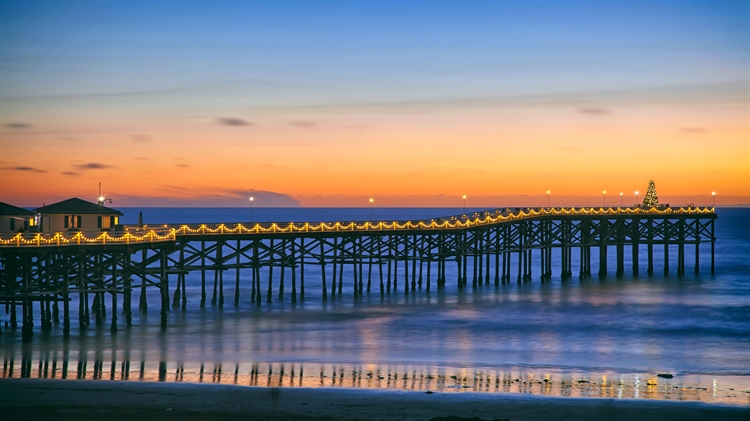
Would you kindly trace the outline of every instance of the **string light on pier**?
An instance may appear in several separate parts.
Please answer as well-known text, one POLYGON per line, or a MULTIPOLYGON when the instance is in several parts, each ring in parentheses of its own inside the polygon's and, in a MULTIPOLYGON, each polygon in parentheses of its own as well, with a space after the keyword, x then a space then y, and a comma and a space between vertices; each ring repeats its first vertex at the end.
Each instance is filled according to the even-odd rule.
MULTIPOLYGON (((0 233, 0 246, 5 280, 24 279, 24 289, 5 297, 23 305, 23 337, 28 340, 33 333, 33 296, 46 301, 63 300, 63 336, 70 336, 69 288, 50 290, 50 280, 75 279, 74 293, 111 294, 112 333, 116 332, 118 316, 122 313, 130 326, 132 304, 127 291, 133 288, 132 278, 141 280, 160 272, 161 283, 148 282, 161 292, 161 330, 166 330, 170 303, 175 307, 182 296, 182 310, 186 310, 186 276, 178 276, 173 301, 167 286, 167 273, 178 273, 197 278, 197 271, 201 272, 201 308, 206 307, 205 271, 215 269, 214 292, 218 291, 218 307, 223 308, 224 297, 223 272, 236 267, 235 304, 239 302, 241 268, 254 269, 251 278, 251 303, 259 308, 262 294, 268 303, 277 290, 280 303, 284 296, 284 273, 291 268, 291 301, 297 303, 297 280, 300 286, 300 300, 305 301, 305 266, 319 266, 322 279, 322 300, 327 303, 326 265, 340 268, 338 288, 341 292, 345 265, 350 265, 355 278, 352 289, 357 297, 365 294, 363 266, 367 265, 380 272, 380 297, 398 291, 396 271, 388 271, 388 290, 382 284, 384 266, 404 262, 403 287, 410 294, 417 294, 416 275, 422 272, 422 263, 428 262, 426 293, 430 292, 430 279, 436 279, 438 290, 445 290, 446 263, 456 268, 459 289, 467 286, 469 255, 474 254, 475 268, 487 268, 487 279, 481 271, 474 287, 489 283, 492 254, 498 260, 503 253, 502 278, 495 264, 495 285, 506 284, 517 274, 518 282, 531 280, 530 262, 531 250, 540 250, 543 278, 549 281, 554 242, 549 239, 562 237, 568 250, 562 254, 562 279, 572 277, 571 249, 599 247, 599 276, 607 276, 607 247, 617 246, 617 276, 623 275, 625 245, 659 242, 678 245, 677 266, 679 276, 685 273, 685 244, 696 244, 696 270, 698 266, 698 246, 702 243, 714 243, 714 208, 656 206, 652 207, 510 208, 475 211, 470 215, 410 221, 359 221, 347 222, 222 224, 161 224, 149 227, 140 224, 102 232, 64 231, 53 234, 33 233, 0 233), (510 253, 518 253, 519 268, 517 273, 505 264, 510 253), (273 290, 273 272, 276 268, 281 271, 281 279, 273 290), (267 273, 268 293, 261 286, 261 270, 267 273), (430 271, 431 263, 437 263, 437 280, 430 271), (486 265, 479 258, 486 255, 486 265), (27 250, 5 250, 22 247, 27 250), (100 279, 112 280, 105 284, 100 279)), ((591 254, 584 251, 581 256, 580 278, 591 276, 591 254)), ((39 306, 39 319, 51 326, 50 306, 39 306)), ((90 307, 100 325, 104 315, 101 305, 90 307)), ((638 277, 638 254, 633 253, 633 274, 638 277)), ((85 320, 89 307, 79 306, 79 320, 85 320)), ((141 309, 146 309, 146 289, 143 281, 141 309)), ((653 247, 648 247, 649 275, 653 272, 651 263, 653 247)), ((366 293, 370 295, 371 273, 368 267, 366 293)), ((711 272, 714 272, 714 246, 711 250, 711 272)), ((371 216, 375 198, 369 197, 371 216)), ((333 284, 330 290, 332 298, 337 285, 333 284)), ((665 260, 665 276, 669 272, 665 260)), ((211 300, 215 306, 217 294, 211 300)))
POLYGON ((292 233, 303 232, 366 231, 436 230, 468 228, 542 216, 599 215, 619 215, 642 214, 659 215, 682 214, 710 214, 715 211, 710 208, 661 208, 657 207, 645 208, 640 207, 630 208, 577 208, 509 210, 505 209, 494 212, 485 212, 470 219, 461 219, 399 222, 399 221, 373 223, 372 221, 344 223, 340 222, 300 223, 279 224, 275 223, 257 224, 247 227, 239 223, 234 226, 220 224, 212 228, 205 224, 172 226, 166 224, 158 228, 137 227, 132 233, 126 226, 126 232, 121 235, 103 232, 95 237, 87 237, 84 232, 58 232, 53 235, 17 233, 11 237, 0 236, 0 246, 20 247, 25 246, 33 247, 71 245, 148 242, 175 241, 177 236, 232 234, 292 233))

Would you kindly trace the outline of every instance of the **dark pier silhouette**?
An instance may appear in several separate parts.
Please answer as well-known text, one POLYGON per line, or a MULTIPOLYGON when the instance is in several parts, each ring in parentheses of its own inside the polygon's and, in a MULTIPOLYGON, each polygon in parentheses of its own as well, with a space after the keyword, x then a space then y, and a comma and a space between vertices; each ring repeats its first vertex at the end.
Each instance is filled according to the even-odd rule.
POLYGON ((459 289, 528 282, 537 276, 543 283, 553 280, 552 259, 561 262, 560 280, 592 277, 592 260, 598 255, 597 277, 608 276, 607 255, 612 249, 616 255, 615 276, 624 276, 626 256, 630 258, 633 277, 641 275, 641 245, 646 246, 646 274, 654 275, 654 252, 663 252, 663 274, 670 274, 670 245, 677 248, 676 275, 686 274, 686 244, 694 248, 694 273, 700 270, 700 244, 710 244, 710 271, 714 273, 714 223, 717 216, 713 208, 629 208, 574 208, 502 209, 425 221, 301 223, 225 224, 186 224, 177 226, 133 227, 121 232, 102 232, 88 238, 84 232, 21 235, 0 240, 0 303, 5 305, 9 327, 16 328, 20 319, 24 339, 32 338, 36 319, 44 332, 62 319, 64 336, 71 335, 71 302, 77 302, 79 328, 84 329, 93 321, 98 325, 108 323, 114 333, 121 323, 132 325, 133 291, 139 292, 138 309, 148 311, 147 290, 159 290, 161 326, 166 329, 170 308, 186 310, 188 273, 200 274, 200 307, 225 305, 225 279, 233 289, 234 306, 244 299, 258 306, 278 300, 327 300, 341 294, 405 294, 444 289, 450 281, 459 289), (573 268, 573 253, 579 254, 579 267, 573 268), (315 276, 315 282, 306 286, 305 276, 315 276))

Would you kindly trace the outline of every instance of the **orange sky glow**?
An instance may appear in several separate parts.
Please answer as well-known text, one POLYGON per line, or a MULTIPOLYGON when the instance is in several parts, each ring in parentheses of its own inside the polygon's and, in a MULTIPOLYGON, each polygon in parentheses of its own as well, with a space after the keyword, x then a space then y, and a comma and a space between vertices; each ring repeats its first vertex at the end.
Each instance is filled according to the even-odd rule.
MULTIPOLYGON (((443 55, 425 55, 419 60, 444 60, 442 69, 384 53, 377 48, 402 48, 385 35, 372 46, 368 64, 339 74, 341 66, 356 66, 360 57, 336 36, 335 29, 307 28, 330 42, 321 54, 329 54, 337 65, 307 57, 290 46, 252 52, 258 61, 311 68, 306 72, 276 74, 233 58, 201 68, 185 67, 119 78, 120 73, 147 67, 158 53, 208 57, 214 53, 179 49, 197 41, 157 46, 132 63, 111 64, 103 53, 84 62, 46 60, 55 71, 46 79, 3 68, 0 86, 0 201, 30 207, 74 197, 96 201, 98 182, 115 206, 248 206, 248 196, 256 196, 255 206, 367 206, 368 196, 380 207, 453 207, 467 194, 470 207, 545 206, 549 189, 551 205, 564 206, 620 205, 633 205, 636 190, 644 193, 650 179, 655 180, 662 203, 710 205, 713 190, 717 205, 750 205, 750 98, 747 52, 724 41, 726 26, 701 21, 698 13, 681 17, 703 24, 709 40, 727 48, 690 44, 692 34, 677 24, 669 34, 643 29, 642 39, 614 31, 606 41, 621 47, 615 53, 589 39, 582 44, 572 28, 559 29, 572 38, 561 40, 589 52, 575 59, 546 47, 557 41, 551 34, 535 35, 540 46, 516 52, 518 60, 531 63, 518 68, 498 62, 504 43, 468 53, 461 44, 439 48, 443 55), (75 66, 91 74, 82 81, 64 66, 75 66), (247 74, 218 77, 227 69, 243 69, 247 74), (625 63, 632 63, 640 72, 630 72, 625 63), (484 64, 496 70, 479 71, 484 64)), ((32 28, 18 24, 6 30, 15 36, 5 40, 4 64, 27 64, 23 55, 12 53, 32 28)), ((393 29, 415 45, 402 47, 411 54, 425 54, 430 44, 440 45, 441 32, 421 42, 415 28, 395 25, 393 29)), ((301 29, 282 42, 299 43, 308 33, 301 29)), ((445 37, 472 31, 456 23, 445 37)), ((130 47, 120 45, 113 52, 129 58, 130 47)), ((542 25, 545 18, 529 16, 528 23, 542 25)), ((588 28, 580 36, 595 35, 599 29, 588 28)), ((219 52, 224 39, 211 39, 219 52)), ((644 19, 637 13, 621 19, 644 19)), ((78 46, 77 37, 64 46, 78 46)), ((77 30, 65 27, 62 34, 77 30)))
MULTIPOLYGON (((711 191, 718 191, 718 204, 748 204, 749 175, 747 148, 748 128, 732 110, 700 120, 700 130, 690 128, 705 110, 696 110, 656 121, 650 112, 668 114, 668 110, 631 110, 591 116, 563 107, 559 109, 520 111, 492 110, 467 110, 459 115, 412 114, 410 120, 396 116, 316 116, 316 126, 297 128, 270 121, 267 127, 223 127, 201 130, 202 123, 210 127, 212 122, 188 122, 186 130, 168 126, 151 128, 145 140, 127 134, 134 130, 88 135, 79 139, 59 140, 48 134, 4 132, 4 138, 15 139, 3 144, 3 155, 19 159, 3 161, 6 166, 33 170, 2 170, 2 200, 29 206, 76 196, 95 198, 98 181, 103 183, 105 193, 121 206, 137 206, 143 197, 152 205, 177 203, 195 204, 207 197, 206 205, 245 206, 247 197, 255 192, 273 192, 287 195, 303 206, 365 206, 367 197, 375 196, 379 206, 452 206, 465 193, 473 206, 484 207, 545 204, 547 189, 558 205, 599 205, 602 190, 610 192, 610 205, 619 204, 619 192, 623 192, 626 204, 634 202, 634 190, 644 191, 650 177, 656 180, 662 200, 677 203, 707 203, 711 191), (27 153, 29 143, 38 144, 32 159, 27 153)), ((255 206, 265 206, 260 196, 255 206)))

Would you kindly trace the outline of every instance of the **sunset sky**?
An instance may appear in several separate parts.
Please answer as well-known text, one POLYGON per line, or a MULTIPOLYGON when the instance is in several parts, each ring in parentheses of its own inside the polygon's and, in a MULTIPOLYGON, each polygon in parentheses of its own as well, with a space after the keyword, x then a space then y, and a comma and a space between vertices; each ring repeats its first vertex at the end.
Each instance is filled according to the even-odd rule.
POLYGON ((0 1, 0 200, 19 206, 38 206, 75 196, 95 202, 99 181, 115 206, 247 206, 251 194, 257 206, 366 206, 371 195, 379 206, 456 206, 464 193, 471 207, 544 206, 550 189, 552 205, 601 205, 605 189, 607 204, 634 203, 634 190, 645 192, 649 179, 654 179, 663 203, 711 205, 711 191, 717 191, 716 204, 750 204, 750 1, 678 1, 314 2, 252 2, 0 1))

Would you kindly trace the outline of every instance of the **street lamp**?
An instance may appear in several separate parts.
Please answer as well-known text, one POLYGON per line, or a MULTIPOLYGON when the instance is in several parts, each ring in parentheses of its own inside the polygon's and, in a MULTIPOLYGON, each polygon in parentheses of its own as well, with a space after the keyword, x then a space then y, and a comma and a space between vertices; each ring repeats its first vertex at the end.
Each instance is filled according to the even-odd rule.
POLYGON ((108 200, 111 205, 112 201, 111 199, 104 198, 106 197, 101 193, 101 182, 99 182, 99 188, 98 205, 99 203, 100 207, 103 207, 104 203, 104 202, 108 200))
POLYGON ((370 210, 370 221, 374 220, 373 219, 373 212, 372 214, 373 208, 374 198, 370 197, 372 198, 369 198, 370 210))
POLYGON ((623 192, 620 192, 620 207, 622 207, 623 203, 623 192))
POLYGON ((635 191, 635 205, 637 208, 638 204, 638 198, 639 192, 637 191, 635 191))
POLYGON ((712 193, 712 207, 715 207, 715 197, 716 193, 714 190, 712 193))
POLYGON ((252 196, 249 197, 250 207, 250 221, 252 224, 253 220, 253 207, 254 197, 252 196))
POLYGON ((463 202, 463 212, 465 215, 466 211, 466 202, 467 196, 465 195, 462 196, 463 202))
POLYGON ((604 190, 603 193, 603 208, 606 204, 606 190, 604 190))
POLYGON ((550 205, 550 192, 551 194, 550 190, 547 190, 547 206, 549 209, 550 205))

